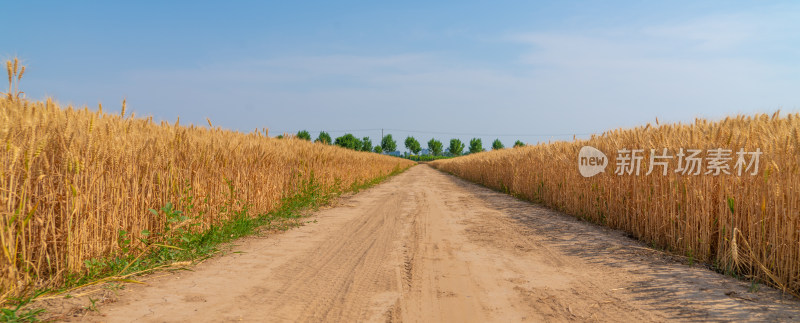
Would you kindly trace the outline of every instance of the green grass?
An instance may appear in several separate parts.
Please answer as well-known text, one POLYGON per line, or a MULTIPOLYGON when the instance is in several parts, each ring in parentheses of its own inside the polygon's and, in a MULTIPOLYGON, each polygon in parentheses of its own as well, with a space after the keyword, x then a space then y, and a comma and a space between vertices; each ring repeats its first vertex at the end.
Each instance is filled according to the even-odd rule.
POLYGON ((0 309, 0 322, 38 322, 38 315, 42 314, 45 310, 26 308, 26 307, 32 300, 44 293, 44 291, 40 291, 33 295, 25 298, 10 299, 12 306, 0 309))
MULTIPOLYGON (((44 294, 69 296, 69 291, 86 286, 109 282, 136 282, 129 277, 168 267, 176 262, 199 261, 206 259, 220 252, 220 245, 268 230, 284 230, 303 225, 302 219, 311 211, 328 204, 335 198, 344 193, 355 192, 374 186, 406 170, 398 167, 388 174, 343 188, 337 184, 325 191, 314 179, 312 174, 308 180, 303 182, 301 191, 293 196, 283 199, 279 208, 268 213, 251 216, 246 205, 225 221, 211 226, 206 230, 200 232, 191 229, 199 224, 199 218, 202 214, 192 215, 191 211, 194 207, 195 199, 191 194, 191 187, 186 187, 185 197, 180 200, 181 208, 169 203, 159 210, 149 210, 154 214, 166 217, 166 224, 162 232, 143 232, 138 247, 134 247, 128 232, 120 230, 117 242, 120 250, 117 256, 88 260, 85 264, 86 269, 82 272, 68 274, 63 287, 56 290, 41 290, 25 299, 10 299, 0 313, 0 322, 35 322, 44 311, 27 308, 31 301, 44 294)), ((235 191, 229 182, 231 201, 226 207, 230 208, 235 204, 242 207, 242 201, 235 201, 235 191)), ((89 307, 95 310, 94 302, 89 307)))

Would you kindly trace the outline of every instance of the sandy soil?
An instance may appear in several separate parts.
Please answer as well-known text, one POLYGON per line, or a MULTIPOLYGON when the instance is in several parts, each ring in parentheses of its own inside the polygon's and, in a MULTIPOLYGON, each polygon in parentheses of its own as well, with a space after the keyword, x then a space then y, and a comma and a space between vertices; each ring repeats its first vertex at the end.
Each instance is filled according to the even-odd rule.
POLYGON ((243 240, 227 255, 211 259, 189 270, 147 276, 145 285, 128 285, 122 290, 105 293, 97 310, 69 315, 66 319, 105 322, 218 322, 222 321, 385 322, 650 321, 800 321, 800 302, 762 285, 759 292, 749 293, 750 284, 711 272, 700 266, 690 266, 660 252, 649 249, 621 233, 585 223, 568 216, 475 185, 420 165, 374 188, 339 201, 339 206, 315 212, 311 223, 288 232, 243 240))

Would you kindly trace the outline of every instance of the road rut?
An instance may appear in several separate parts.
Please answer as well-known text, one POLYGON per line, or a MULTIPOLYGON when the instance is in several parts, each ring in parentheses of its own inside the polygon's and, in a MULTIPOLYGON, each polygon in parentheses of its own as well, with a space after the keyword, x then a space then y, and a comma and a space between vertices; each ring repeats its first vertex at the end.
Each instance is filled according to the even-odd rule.
POLYGON ((796 300, 763 286, 758 293, 749 293, 750 284, 717 274, 702 267, 685 265, 664 253, 649 249, 626 237, 623 233, 589 224, 563 214, 501 194, 442 173, 421 164, 369 190, 340 200, 337 206, 315 212, 307 225, 282 233, 242 240, 233 253, 206 261, 189 271, 157 275, 145 280, 148 285, 131 285, 106 299, 96 312, 71 319, 104 322, 218 322, 222 321, 289 322, 404 322, 639 321, 708 320, 731 321, 800 320, 800 306, 796 300))

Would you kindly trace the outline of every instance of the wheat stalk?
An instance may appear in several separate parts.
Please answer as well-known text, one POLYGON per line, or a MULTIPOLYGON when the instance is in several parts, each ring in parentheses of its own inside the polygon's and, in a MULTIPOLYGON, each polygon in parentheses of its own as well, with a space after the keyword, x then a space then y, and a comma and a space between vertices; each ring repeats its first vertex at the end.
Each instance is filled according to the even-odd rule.
MULTIPOLYGON (((731 268, 744 276, 754 277, 795 293, 800 291, 800 244, 796 241, 800 226, 800 195, 792 194, 800 184, 797 172, 800 168, 800 138, 797 113, 784 116, 778 111, 770 115, 737 116, 714 122, 698 118, 692 124, 657 124, 630 129, 615 129, 586 140, 544 143, 521 148, 487 152, 430 163, 435 167, 496 189, 507 189, 512 193, 587 219, 629 232, 640 239, 701 261, 720 264, 722 268, 731 268), (757 175, 688 176, 671 172, 667 175, 613 176, 615 152, 623 148, 657 149, 668 148, 674 152, 681 147, 688 149, 703 149, 724 148, 736 152, 740 148, 750 151, 760 149, 763 153, 757 175), (584 145, 598 148, 609 157, 609 170, 590 179, 583 178, 578 172, 577 151, 584 145), (750 247, 742 249, 743 243, 750 247)), ((669 162, 669 169, 677 169, 677 159, 669 162)), ((649 159, 645 156, 642 168, 649 159)))
POLYGON ((158 233, 167 221, 163 216, 148 216, 148 209, 158 209, 170 201, 192 216, 200 216, 191 230, 203 230, 248 207, 250 214, 262 214, 278 208, 282 200, 299 192, 312 174, 322 190, 331 190, 336 183, 347 187, 413 164, 409 161, 371 153, 359 152, 297 140, 265 140, 254 133, 246 134, 213 127, 209 119, 209 128, 172 124, 154 124, 151 118, 126 117, 126 99, 122 104, 120 116, 102 113, 102 104, 95 112, 86 108, 62 107, 51 99, 41 102, 3 96, 0 100, 0 122, 0 132, 0 234, 0 295, 15 296, 31 288, 52 288, 63 282, 68 273, 83 273, 86 260, 116 255, 121 252, 117 243, 120 230, 127 231, 136 248, 143 229, 158 233), (191 210, 182 203, 185 185, 190 185, 196 202, 191 210), (226 178, 235 189, 236 195, 231 197, 226 178), (224 206, 228 212, 219 212, 224 206))

